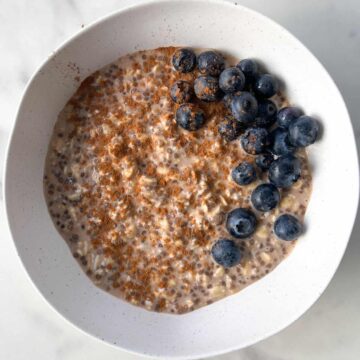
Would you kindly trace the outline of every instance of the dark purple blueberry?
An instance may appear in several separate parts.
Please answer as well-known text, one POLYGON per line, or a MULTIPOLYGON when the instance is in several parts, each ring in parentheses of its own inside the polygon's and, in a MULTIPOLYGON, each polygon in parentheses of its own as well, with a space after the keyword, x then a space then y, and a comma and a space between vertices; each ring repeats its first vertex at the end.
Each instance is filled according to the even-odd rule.
POLYGON ((245 84, 245 77, 241 70, 239 68, 235 67, 231 67, 222 71, 219 78, 219 85, 221 89, 224 93, 233 93, 239 91, 243 89, 245 84))
POLYGON ((266 212, 271 210, 275 208, 278 204, 280 200, 280 194, 277 188, 272 184, 261 184, 255 188, 251 195, 251 201, 255 209, 259 211, 266 212))
POLYGON ((242 59, 236 66, 244 73, 246 80, 246 82, 252 82, 258 75, 258 65, 255 60, 251 59, 242 59))
POLYGON ((242 132, 243 132, 244 128, 240 123, 231 116, 226 116, 224 121, 218 125, 218 131, 221 137, 222 137, 227 141, 229 142, 234 140, 238 138, 242 132))
POLYGON ((186 73, 190 72, 195 68, 196 62, 196 56, 194 52, 190 49, 186 48, 180 48, 182 49, 177 49, 174 53, 172 59, 172 63, 175 69, 176 70, 182 73, 186 73))
POLYGON ((170 91, 170 95, 173 101, 179 104, 186 103, 190 102, 191 99, 193 94, 193 89, 192 85, 188 82, 183 80, 177 80, 172 86, 170 91))
POLYGON ((289 214, 284 214, 279 216, 276 220, 274 224, 274 232, 277 237, 282 240, 289 241, 295 240, 301 235, 303 231, 303 227, 299 220, 295 217, 289 214))
POLYGON ((277 128, 271 132, 269 136, 270 142, 270 148, 272 153, 276 155, 284 155, 292 153, 294 153, 296 149, 290 142, 287 130, 282 128, 277 128))
POLYGON ((297 147, 305 147, 310 145, 314 143, 317 139, 319 130, 319 126, 316 120, 309 116, 304 115, 295 120, 290 124, 289 129, 289 139, 292 144, 297 147))
POLYGON ((240 249, 236 245, 234 241, 229 239, 220 239, 212 246, 211 253, 213 258, 216 263, 226 268, 232 267, 239 264, 241 260, 242 256, 240 249))
POLYGON ((271 183, 280 188, 288 188, 292 186, 299 178, 301 174, 301 164, 298 158, 291 154, 289 154, 280 157, 272 163, 269 169, 269 179, 271 183))
POLYGON ((237 183, 239 185, 247 185, 251 183, 256 180, 257 176, 255 168, 253 165, 245 161, 244 161, 232 170, 231 174, 233 181, 237 183))
POLYGON ((284 107, 278 111, 277 118, 277 122, 278 126, 287 129, 291 123, 303 114, 302 110, 300 108, 296 107, 284 107))
POLYGON ((219 87, 218 79, 214 77, 210 76, 201 76, 196 79, 195 78, 194 86, 195 96, 196 94, 197 98, 203 101, 210 102, 218 101, 221 96, 221 91, 219 87))
POLYGON ((258 76, 255 82, 254 86, 254 90, 257 95, 261 97, 268 98, 269 98, 276 94, 278 90, 278 83, 274 76, 273 76, 269 74, 263 74, 258 76))
POLYGON ((222 71, 223 71, 225 67, 225 63, 224 58, 221 54, 215 51, 205 51, 198 56, 198 68, 200 72, 200 73, 213 76, 219 76, 222 71))
POLYGON ((255 122, 255 125, 259 127, 269 128, 270 127, 276 122, 276 118, 277 108, 274 102, 270 100, 266 99, 263 99, 258 101, 258 111, 255 122))
POLYGON ((202 127, 205 122, 204 112, 194 104, 181 104, 176 113, 176 121, 178 125, 187 130, 192 131, 197 130, 202 127))
POLYGON ((226 227, 228 231, 233 237, 238 238, 244 238, 248 237, 254 233, 256 227, 257 221, 255 216, 252 211, 244 208, 238 208, 233 210, 228 214, 226 222, 226 227))
POLYGON ((274 160, 274 159, 273 155, 269 153, 265 153, 257 156, 255 162, 258 167, 263 171, 267 171, 274 160))
POLYGON ((252 155, 263 153, 268 145, 268 132, 266 129, 262 128, 250 128, 245 131, 241 138, 241 143, 244 150, 246 152, 252 155))
POLYGON ((247 92, 243 92, 238 95, 234 95, 231 102, 231 111, 234 118, 245 125, 248 125, 254 122, 258 109, 258 104, 256 99, 251 93, 247 92))

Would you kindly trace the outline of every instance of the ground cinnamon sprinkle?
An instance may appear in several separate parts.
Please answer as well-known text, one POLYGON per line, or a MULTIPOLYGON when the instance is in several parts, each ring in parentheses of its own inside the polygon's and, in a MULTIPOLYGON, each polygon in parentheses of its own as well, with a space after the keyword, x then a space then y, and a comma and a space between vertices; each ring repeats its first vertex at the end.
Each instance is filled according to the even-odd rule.
MULTIPOLYGON (((188 132, 175 125, 174 116, 177 106, 169 98, 169 89, 174 82, 180 79, 193 82, 198 73, 179 74, 171 68, 171 56, 176 48, 168 47, 136 53, 120 59, 85 79, 59 116, 49 150, 44 182, 47 201, 56 226, 67 241, 75 257, 96 285, 134 304, 152 310, 179 314, 190 311, 238 291, 252 282, 253 271, 259 277, 264 275, 282 260, 284 251, 271 233, 270 228, 241 243, 249 255, 246 270, 233 268, 226 272, 212 261, 210 254, 211 246, 216 239, 229 236, 224 227, 225 215, 231 208, 247 206, 251 187, 239 188, 231 179, 230 170, 243 160, 253 162, 254 158, 242 152, 238 142, 226 143, 218 134, 217 128, 227 111, 221 102, 209 104, 197 103, 206 112, 207 124, 197 132, 188 132)), ((300 153, 303 163, 303 183, 299 189, 293 189, 285 195, 298 197, 301 190, 301 200, 290 203, 296 205, 301 216, 305 213, 307 199, 309 195, 311 178, 305 153, 300 153)), ((275 211, 282 211, 289 206, 289 202, 275 211)), ((287 253, 294 244, 285 244, 287 253)))

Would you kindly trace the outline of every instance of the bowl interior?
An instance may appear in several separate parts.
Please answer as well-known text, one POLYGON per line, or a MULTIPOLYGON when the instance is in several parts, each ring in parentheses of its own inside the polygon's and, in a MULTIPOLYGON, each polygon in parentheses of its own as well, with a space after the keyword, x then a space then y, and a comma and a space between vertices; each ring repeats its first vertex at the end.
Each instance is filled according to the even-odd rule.
POLYGON ((245 8, 226 3, 176 0, 141 5, 115 14, 82 31, 47 60, 30 82, 20 107, 9 149, 5 183, 6 206, 10 226, 19 255, 32 281, 52 306, 74 324, 88 333, 130 351, 168 358, 192 358, 224 352, 249 345, 282 329, 301 315, 319 296, 330 280, 344 252, 352 227, 358 199, 358 178, 356 150, 349 118, 342 98, 328 74, 315 58, 295 39, 281 27, 262 16, 245 8), (239 58, 251 57, 259 60, 286 84, 286 92, 292 103, 300 105, 308 114, 317 117, 323 125, 324 130, 320 141, 308 151, 313 169, 313 192, 306 216, 306 234, 299 241, 291 255, 267 276, 239 293, 189 314, 178 316, 152 313, 125 303, 96 288, 82 272, 53 225, 45 204, 42 186, 43 169, 47 147, 57 115, 78 86, 76 76, 84 77, 120 56, 141 49, 148 49, 169 45, 184 45, 196 47, 215 48, 239 58))

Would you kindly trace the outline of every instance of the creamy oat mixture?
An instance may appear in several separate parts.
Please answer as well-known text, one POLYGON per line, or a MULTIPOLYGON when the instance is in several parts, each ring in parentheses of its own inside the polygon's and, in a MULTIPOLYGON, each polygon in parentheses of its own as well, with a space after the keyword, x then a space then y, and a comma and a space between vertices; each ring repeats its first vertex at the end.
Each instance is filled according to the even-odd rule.
MULTIPOLYGON (((225 228, 225 214, 236 207, 251 207, 249 199, 252 190, 261 183, 261 179, 247 186, 238 186, 231 178, 230 171, 243 160, 253 163, 255 158, 242 150, 238 140, 227 143, 218 135, 217 126, 227 111, 222 103, 200 104, 208 119, 206 125, 196 132, 189 132, 176 125, 174 118, 176 106, 169 97, 169 89, 174 81, 180 79, 192 81, 197 73, 179 74, 172 69, 171 60, 174 47, 139 52, 123 57, 93 74, 84 81, 59 115, 49 147, 44 178, 45 194, 51 216, 56 226, 85 272, 97 286, 136 305, 159 312, 184 313, 206 305, 237 292, 267 274, 283 260, 296 243, 277 240, 272 231, 274 220, 280 213, 289 212, 303 219, 311 189, 311 177, 305 150, 296 152, 302 163, 302 178, 288 190, 281 192, 282 200, 277 208, 267 213, 256 212, 258 224, 255 234, 247 239, 235 241, 245 253, 240 265, 225 269, 214 262, 210 253, 211 245, 221 237, 231 238, 225 228)), ((286 105, 286 100, 277 94, 274 100, 279 107, 286 105)))

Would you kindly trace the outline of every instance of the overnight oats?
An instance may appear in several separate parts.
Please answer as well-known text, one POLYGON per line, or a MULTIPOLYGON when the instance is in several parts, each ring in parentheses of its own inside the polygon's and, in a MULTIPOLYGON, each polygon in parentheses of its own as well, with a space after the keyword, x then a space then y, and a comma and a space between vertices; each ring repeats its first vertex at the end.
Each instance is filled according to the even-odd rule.
POLYGON ((258 68, 254 60, 246 59, 237 64, 229 64, 220 53, 213 51, 195 52, 191 49, 168 47, 137 52, 120 58, 85 79, 59 115, 48 150, 44 179, 44 191, 50 214, 58 231, 67 243, 74 257, 95 285, 116 296, 138 306, 154 311, 179 314, 191 311, 235 293, 269 273, 291 252, 302 232, 302 223, 311 192, 311 175, 305 148, 317 139, 318 124, 298 108, 291 106, 278 88, 276 79, 258 68))

